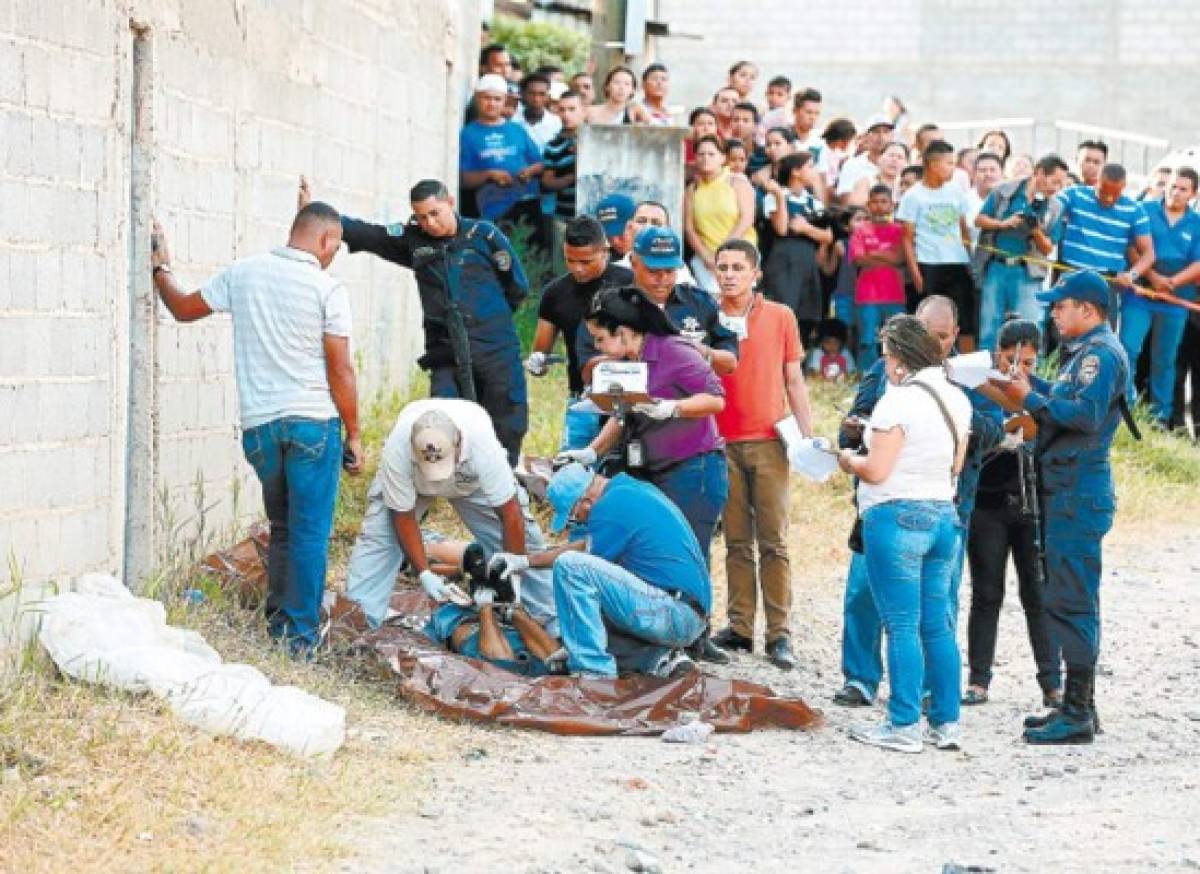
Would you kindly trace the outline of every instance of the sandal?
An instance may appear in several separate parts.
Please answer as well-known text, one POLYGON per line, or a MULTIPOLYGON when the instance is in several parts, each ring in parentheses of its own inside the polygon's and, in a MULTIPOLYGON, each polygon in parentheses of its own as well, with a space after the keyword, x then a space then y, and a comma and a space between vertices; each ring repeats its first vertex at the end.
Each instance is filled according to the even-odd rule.
POLYGON ((969 706, 980 705, 988 702, 988 691, 986 688, 977 686, 968 686, 962 698, 961 704, 969 706))

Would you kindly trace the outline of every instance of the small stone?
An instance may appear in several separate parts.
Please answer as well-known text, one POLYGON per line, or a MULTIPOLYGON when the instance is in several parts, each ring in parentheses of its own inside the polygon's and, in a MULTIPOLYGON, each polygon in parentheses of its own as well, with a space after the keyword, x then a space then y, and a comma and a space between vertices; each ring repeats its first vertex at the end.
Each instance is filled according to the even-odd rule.
POLYGON ((419 814, 422 818, 435 819, 440 818, 444 813, 444 807, 433 803, 425 803, 419 810, 419 814))
POLYGON ((626 856, 625 864, 629 870, 643 874, 661 874, 662 869, 658 860, 654 855, 643 850, 630 850, 626 856))
POLYGON ((194 837, 201 837, 210 830, 211 824, 207 818, 200 816, 191 816, 186 819, 184 823, 185 830, 194 837))
POLYGON ((142 832, 137 835, 137 840, 144 842, 151 842, 155 839, 151 832, 142 832))

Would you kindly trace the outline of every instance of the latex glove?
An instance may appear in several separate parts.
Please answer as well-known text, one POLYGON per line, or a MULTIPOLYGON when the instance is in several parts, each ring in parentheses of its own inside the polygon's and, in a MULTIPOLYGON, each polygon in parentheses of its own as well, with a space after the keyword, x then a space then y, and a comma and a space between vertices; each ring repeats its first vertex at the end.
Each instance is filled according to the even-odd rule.
POLYGON ((1023 432, 1019 429, 1013 432, 1005 434, 999 445, 1001 450, 1012 451, 1019 450, 1025 442, 1023 432))
POLYGON ((581 449, 564 450, 556 455, 553 461, 554 467, 559 467, 574 462, 584 465, 585 467, 594 465, 597 459, 597 454, 595 450, 590 447, 585 447, 581 449))
POLYGON ((419 574, 418 578, 421 585, 428 596, 434 600, 440 603, 444 602, 448 600, 448 595, 447 586, 445 578, 429 569, 426 569, 419 574))
POLYGON ((540 351, 536 351, 531 353, 524 363, 525 370, 535 376, 544 376, 548 371, 548 367, 546 363, 546 354, 540 351))
POLYGON ((650 419, 657 421, 665 421, 679 416, 679 400, 656 399, 652 402, 636 404, 632 407, 633 411, 645 416, 650 419))
POLYGON ((488 564, 488 571, 489 575, 498 570, 501 579, 507 580, 521 573, 530 567, 529 558, 525 555, 521 555, 505 552, 497 552, 491 558, 488 564))

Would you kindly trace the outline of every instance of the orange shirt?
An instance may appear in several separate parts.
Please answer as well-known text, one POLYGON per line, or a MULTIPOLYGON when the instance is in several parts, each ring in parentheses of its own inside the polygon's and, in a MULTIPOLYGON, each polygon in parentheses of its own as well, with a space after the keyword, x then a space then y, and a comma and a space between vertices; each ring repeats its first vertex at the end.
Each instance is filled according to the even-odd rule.
POLYGON ((718 429, 727 442, 779 439, 773 425, 789 414, 785 391, 784 364, 803 361, 803 350, 794 313, 786 305, 766 300, 761 294, 756 294, 747 319, 747 335, 740 341, 737 367, 731 375, 720 376, 725 392, 725 408, 717 417, 718 429))

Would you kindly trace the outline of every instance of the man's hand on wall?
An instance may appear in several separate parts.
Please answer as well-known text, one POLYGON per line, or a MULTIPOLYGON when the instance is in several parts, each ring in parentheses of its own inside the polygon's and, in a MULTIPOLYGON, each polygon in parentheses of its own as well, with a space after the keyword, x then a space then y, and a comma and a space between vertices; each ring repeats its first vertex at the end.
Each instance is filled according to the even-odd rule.
POLYGON ((166 236, 158 220, 154 219, 152 224, 151 241, 151 264, 152 270, 162 266, 170 265, 171 259, 166 236))
POLYGON ((299 183, 297 201, 297 211, 301 210, 312 201, 312 195, 310 183, 306 176, 301 175, 299 183))

